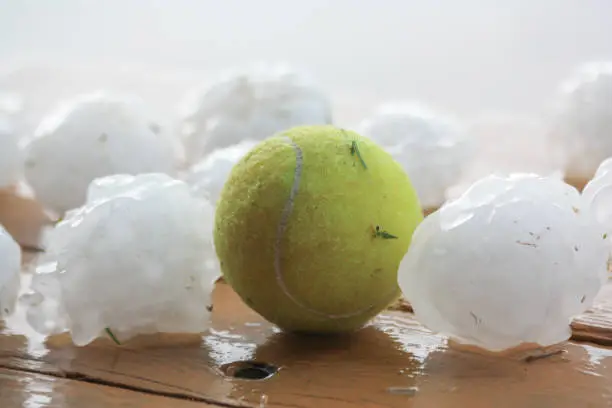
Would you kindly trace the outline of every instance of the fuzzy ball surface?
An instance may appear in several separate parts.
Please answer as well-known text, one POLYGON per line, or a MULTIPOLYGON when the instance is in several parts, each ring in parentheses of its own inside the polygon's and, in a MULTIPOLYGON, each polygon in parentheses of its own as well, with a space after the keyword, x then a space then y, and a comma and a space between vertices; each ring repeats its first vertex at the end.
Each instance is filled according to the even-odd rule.
POLYGON ((248 305, 267 319, 285 330, 301 332, 342 332, 359 328, 399 296, 397 269, 410 244, 412 233, 422 218, 422 211, 415 191, 402 167, 386 152, 374 142, 355 133, 330 126, 308 126, 294 128, 263 141, 238 162, 232 171, 217 205, 214 235, 216 249, 225 278, 248 305))

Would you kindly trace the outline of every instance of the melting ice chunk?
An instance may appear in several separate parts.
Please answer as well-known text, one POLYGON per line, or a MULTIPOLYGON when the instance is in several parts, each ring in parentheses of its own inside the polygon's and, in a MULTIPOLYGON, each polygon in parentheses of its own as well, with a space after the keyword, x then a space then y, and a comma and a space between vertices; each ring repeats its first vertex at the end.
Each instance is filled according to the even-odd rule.
POLYGON ((307 73, 282 64, 262 64, 243 70, 229 72, 217 81, 205 88, 194 92, 187 98, 182 115, 180 133, 184 143, 187 160, 192 165, 209 153, 217 149, 234 145, 246 140, 260 141, 279 132, 295 126, 332 124, 331 105, 327 96, 307 73))
POLYGON ((117 174, 165 173, 174 174, 178 158, 176 146, 167 134, 159 134, 142 108, 139 100, 131 97, 98 92, 81 96, 61 106, 45 118, 37 129, 35 136, 25 147, 25 174, 39 201, 48 208, 61 214, 71 209, 81 206, 85 202, 87 188, 91 181, 97 178, 117 174))
POLYGON ((437 207, 444 202, 446 189, 458 182, 467 159, 471 153, 471 145, 458 124, 450 118, 416 104, 403 103, 383 105, 374 116, 363 121, 358 129, 363 135, 371 138, 383 146, 404 168, 418 193, 422 205, 427 208, 437 207))
POLYGON ((567 174, 572 177, 587 179, 591 177, 600 162, 612 154, 612 102, 612 61, 587 63, 579 67, 574 75, 562 84, 551 122, 551 134, 556 139, 556 143, 562 145, 568 153, 567 174))
POLYGON ((86 345, 102 334, 107 327, 120 339, 126 339, 135 335, 157 332, 202 332, 208 323, 211 291, 218 272, 212 239, 214 209, 208 201, 192 196, 187 184, 163 174, 143 174, 138 176, 118 175, 95 180, 88 189, 87 203, 82 207, 68 212, 64 220, 49 233, 44 263, 39 267, 32 280, 32 292, 24 299, 30 306, 27 319, 37 331, 46 334, 69 330, 76 345, 86 345))
MULTIPOLYGON (((590 208, 595 217, 602 225, 607 235, 612 236, 612 158, 608 158, 600 164, 593 179, 589 181, 583 190, 582 195, 585 201, 590 208)), ((611 249, 612 252, 612 244, 611 249)))
POLYGON ((400 267, 399 284, 408 300, 413 304, 417 319, 433 331, 442 333, 461 343, 472 345, 493 351, 499 351, 530 343, 546 346, 564 341, 570 337, 569 320, 589 307, 605 280, 608 255, 606 236, 577 190, 556 178, 545 178, 534 175, 516 175, 508 177, 491 176, 478 181, 456 200, 448 203, 424 220, 415 233, 411 246, 400 267))
POLYGON ((5 317, 13 313, 17 299, 20 286, 21 250, 19 246, 0 224, 0 318, 5 317))
POLYGON ((224 185, 233 167, 250 149, 254 147, 257 143, 253 141, 247 140, 233 146, 218 149, 211 153, 191 168, 185 179, 187 183, 191 185, 194 195, 207 198, 214 204, 218 200, 224 185))

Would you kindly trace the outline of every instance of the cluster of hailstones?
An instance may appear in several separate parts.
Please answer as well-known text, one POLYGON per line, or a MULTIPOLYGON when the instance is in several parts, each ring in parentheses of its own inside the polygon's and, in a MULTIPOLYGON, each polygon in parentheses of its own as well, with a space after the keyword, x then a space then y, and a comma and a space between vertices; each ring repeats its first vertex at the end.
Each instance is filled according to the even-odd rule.
MULTIPOLYGON (((151 332, 200 332, 207 324, 210 294, 217 269, 211 235, 215 200, 233 164, 261 139, 293 125, 330 123, 330 103, 308 78, 287 68, 269 68, 231 75, 197 96, 182 122, 181 131, 189 164, 194 164, 184 182, 176 180, 175 146, 146 115, 137 102, 126 97, 99 93, 86 95, 61 108, 46 118, 25 148, 25 175, 42 204, 64 216, 48 237, 48 249, 35 272, 29 293, 23 296, 30 324, 43 334, 70 332, 76 344, 85 345, 109 329, 120 339, 151 332)), ((529 176, 485 177, 424 221, 416 233, 410 249, 400 267, 399 283, 420 319, 427 327, 460 341, 496 351, 524 343, 553 344, 569 337, 568 319, 588 308, 605 278, 612 222, 606 204, 612 188, 612 165, 605 161, 582 195, 556 178, 529 176)), ((415 105, 385 107, 361 124, 360 131, 387 148, 412 176, 424 206, 440 204, 444 190, 455 182, 471 148, 456 123, 415 105)), ((601 68, 568 90, 558 117, 564 140, 582 140, 584 157, 607 150, 600 129, 607 129, 605 95, 609 94, 611 73, 601 68)), ((19 247, 5 232, 0 230, 0 314, 11 314, 19 287, 19 247)), ((0 180, 20 165, 18 150, 0 149, 0 153, 14 161, 1 159, 0 180)))
MULTIPOLYGON (((605 281, 610 253, 611 217, 604 210, 606 200, 612 196, 611 163, 606 161, 582 197, 575 189, 556 178, 531 175, 490 176, 477 181, 462 195, 425 219, 416 231, 410 248, 399 268, 399 284, 415 311, 417 319, 426 326, 459 342, 497 351, 528 343, 548 346, 568 339, 570 319, 587 309, 605 281)), ((118 339, 125 340, 138 334, 161 332, 203 332, 208 324, 211 293, 218 269, 211 234, 214 215, 214 204, 193 194, 186 183, 161 174, 147 174, 138 176, 118 175, 97 179, 89 187, 85 205, 66 213, 65 218, 49 233, 47 250, 33 275, 30 291, 22 296, 30 325, 43 334, 70 332, 76 345, 85 345, 110 331, 118 339)), ((5 314, 12 310, 19 285, 19 248, 6 233, 0 233, 0 303, 5 314)))

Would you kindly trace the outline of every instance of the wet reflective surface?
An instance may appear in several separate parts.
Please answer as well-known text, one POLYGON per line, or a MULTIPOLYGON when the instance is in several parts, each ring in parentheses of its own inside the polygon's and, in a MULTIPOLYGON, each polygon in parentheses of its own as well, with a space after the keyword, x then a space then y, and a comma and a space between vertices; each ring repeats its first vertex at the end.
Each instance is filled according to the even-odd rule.
MULTIPOLYGON (((162 334, 138 338, 121 346, 114 345, 110 339, 101 339, 84 348, 75 348, 67 335, 46 339, 32 332, 24 322, 24 310, 19 310, 6 324, 0 336, 0 407, 86 407, 109 406, 162 407, 203 406, 207 403, 224 403, 230 406, 305 407, 566 407, 603 407, 612 405, 612 350, 589 344, 566 343, 560 346, 561 353, 527 363, 520 355, 501 357, 454 350, 443 338, 433 335, 423 328, 406 313, 390 312, 379 317, 369 326, 351 335, 333 337, 299 336, 282 333, 245 307, 227 285, 221 283, 215 288, 213 317, 210 330, 202 335, 178 335, 162 334), (279 370, 266 379, 256 380, 227 376, 227 365, 238 361, 253 361, 272 365, 279 370)), ((606 316, 603 310, 596 318, 605 323, 606 316)))

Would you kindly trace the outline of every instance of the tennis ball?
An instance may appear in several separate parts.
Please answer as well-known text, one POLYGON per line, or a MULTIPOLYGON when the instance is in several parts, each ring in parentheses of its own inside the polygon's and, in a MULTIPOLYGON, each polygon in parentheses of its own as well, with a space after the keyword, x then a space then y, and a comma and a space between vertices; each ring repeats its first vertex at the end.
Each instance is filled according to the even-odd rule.
POLYGON ((224 277, 246 304, 271 322, 288 331, 307 332, 338 332, 358 329, 401 295, 396 279, 399 264, 408 249, 413 232, 423 218, 417 195, 402 167, 386 152, 372 141, 353 132, 330 126, 301 126, 275 135, 258 144, 234 166, 222 190, 215 217, 214 242, 224 277))

